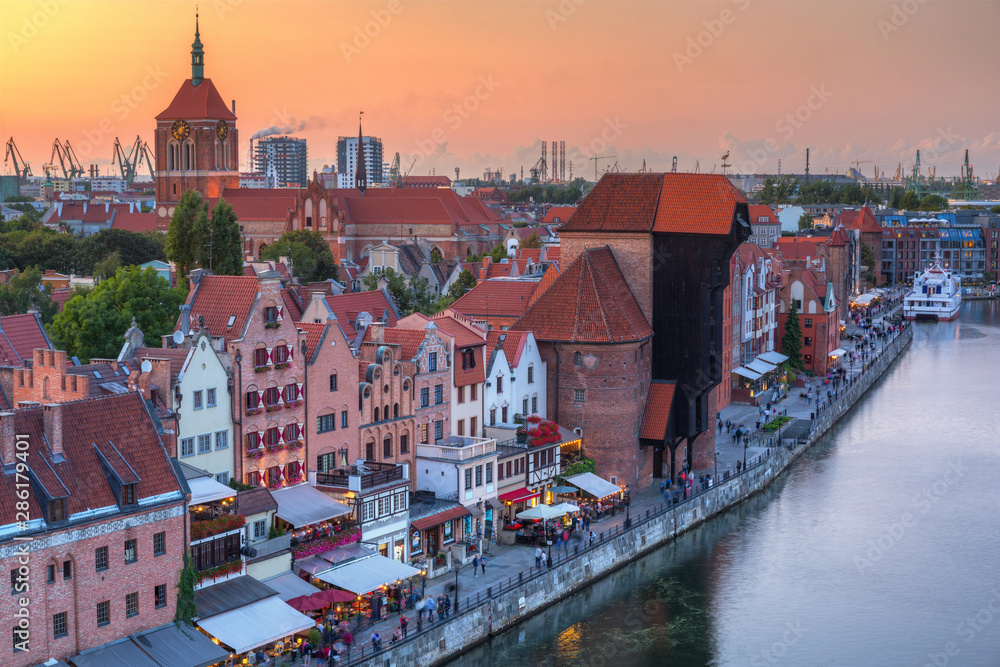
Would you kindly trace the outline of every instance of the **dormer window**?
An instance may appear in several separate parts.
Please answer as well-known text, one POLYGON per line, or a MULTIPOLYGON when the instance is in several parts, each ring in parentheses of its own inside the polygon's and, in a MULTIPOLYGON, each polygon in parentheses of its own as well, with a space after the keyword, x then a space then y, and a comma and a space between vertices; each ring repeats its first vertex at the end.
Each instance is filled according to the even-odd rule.
POLYGON ((121 490, 121 504, 123 507, 137 504, 137 493, 136 484, 132 483, 122 485, 121 490))
POLYGON ((65 499, 59 498, 61 499, 56 499, 49 502, 49 523, 55 523, 63 521, 66 519, 65 506, 65 499))
POLYGON ((462 351, 462 366, 464 370, 472 369, 476 367, 475 357, 473 349, 467 349, 462 351))

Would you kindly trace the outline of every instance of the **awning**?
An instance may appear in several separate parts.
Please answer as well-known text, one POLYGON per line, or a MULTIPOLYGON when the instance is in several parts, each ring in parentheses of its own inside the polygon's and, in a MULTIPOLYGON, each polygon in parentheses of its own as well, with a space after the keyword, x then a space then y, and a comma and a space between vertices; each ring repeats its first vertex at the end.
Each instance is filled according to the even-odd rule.
POLYGON ((554 506, 556 508, 568 513, 578 512, 580 509, 578 506, 572 503, 565 502, 554 506))
POLYGON ((294 568, 299 571, 304 571, 314 576, 317 572, 324 571, 336 566, 342 562, 371 555, 377 552, 358 543, 354 543, 317 554, 295 562, 294 568))
POLYGON ((297 485, 272 491, 272 497, 278 504, 277 516, 297 528, 308 526, 351 513, 352 508, 331 498, 313 487, 306 484, 297 485))
POLYGON ((357 560, 319 574, 317 578, 332 585, 359 595, 365 594, 375 590, 382 586, 420 574, 420 570, 411 566, 380 555, 374 555, 369 557, 357 560))
POLYGON ((263 580, 262 582, 278 592, 278 597, 283 601, 287 601, 293 598, 315 594, 321 590, 291 572, 285 572, 283 574, 263 580))
POLYGON ((485 512, 481 509, 475 504, 472 504, 464 506, 468 510, 472 517, 479 517, 484 516, 485 512))
POLYGON ((77 667, 161 667, 138 646, 129 639, 125 638, 112 643, 89 650, 70 658, 71 662, 77 667))
POLYGON ((411 522, 412 528, 419 530, 424 530, 435 527, 453 519, 463 517, 470 514, 469 510, 462 506, 458 506, 453 508, 435 513, 411 522))
POLYGON ((209 667, 227 659, 230 654, 202 633, 190 626, 170 624, 142 633, 129 636, 133 641, 163 667, 209 667))
POLYGON ((767 362, 758 357, 746 365, 747 368, 763 375, 772 371, 776 368, 776 365, 767 362))
POLYGON ((516 518, 531 520, 545 520, 557 518, 565 515, 568 512, 555 506, 541 504, 518 513, 516 518))
POLYGON ((499 499, 504 502, 515 503, 539 497, 539 493, 531 491, 526 488, 522 488, 517 490, 506 493, 499 496, 499 499))
POLYGON ((197 505, 227 498, 235 498, 237 492, 233 489, 216 481, 210 477, 196 477, 198 478, 188 479, 187 482, 192 492, 191 505, 197 505))
POLYGON ((733 370, 732 372, 737 375, 747 378, 751 380, 756 380, 763 376, 761 374, 753 371, 745 367, 741 366, 733 370))
POLYGON ((277 595, 221 614, 197 621, 198 625, 212 636, 231 648, 236 653, 243 653, 251 649, 271 643, 285 637, 312 629, 317 624, 311 618, 295 610, 277 597, 277 595))
POLYGON ((846 354, 848 352, 847 351, 841 348, 837 348, 829 353, 829 356, 834 358, 839 357, 846 354))
POLYGON ((768 351, 759 355, 758 358, 776 365, 787 361, 789 357, 776 351, 768 351))
POLYGON ((599 499, 607 497, 622 492, 618 486, 607 481, 590 472, 586 472, 569 478, 565 478, 565 481, 587 492, 599 499))
POLYGON ((490 507, 491 507, 495 510, 501 510, 505 507, 502 501, 498 498, 491 497, 487 501, 490 507))

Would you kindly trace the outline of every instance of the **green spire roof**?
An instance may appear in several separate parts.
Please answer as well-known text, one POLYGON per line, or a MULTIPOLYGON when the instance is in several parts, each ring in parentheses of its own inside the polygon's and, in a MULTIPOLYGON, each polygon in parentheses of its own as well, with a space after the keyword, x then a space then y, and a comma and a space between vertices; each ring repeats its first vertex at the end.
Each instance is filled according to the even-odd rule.
POLYGON ((198 15, 196 12, 196 31, 191 53, 192 57, 192 85, 197 86, 204 80, 204 53, 202 44, 200 38, 198 19, 198 15))

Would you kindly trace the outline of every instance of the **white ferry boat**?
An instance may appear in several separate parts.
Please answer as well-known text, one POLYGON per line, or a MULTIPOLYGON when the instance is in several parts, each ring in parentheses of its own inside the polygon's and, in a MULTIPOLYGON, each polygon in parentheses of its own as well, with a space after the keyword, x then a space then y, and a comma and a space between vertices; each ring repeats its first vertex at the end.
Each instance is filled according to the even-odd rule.
POLYGON ((939 261, 935 261, 928 269, 914 279, 913 289, 904 299, 903 311, 905 320, 928 319, 943 321, 951 320, 957 317, 962 299, 959 279, 953 276, 950 271, 942 267, 939 261))

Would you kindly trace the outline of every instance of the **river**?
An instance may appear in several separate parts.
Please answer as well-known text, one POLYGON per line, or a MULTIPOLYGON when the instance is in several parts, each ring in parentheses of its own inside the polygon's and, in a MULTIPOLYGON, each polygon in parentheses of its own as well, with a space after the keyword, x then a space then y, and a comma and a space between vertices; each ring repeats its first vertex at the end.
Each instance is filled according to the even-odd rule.
POLYGON ((992 301, 965 302, 959 319, 950 323, 916 323, 913 344, 852 412, 764 492, 452 662, 463 667, 607 665, 615 667, 769 665, 822 666, 1000 666, 1000 305, 992 301))

